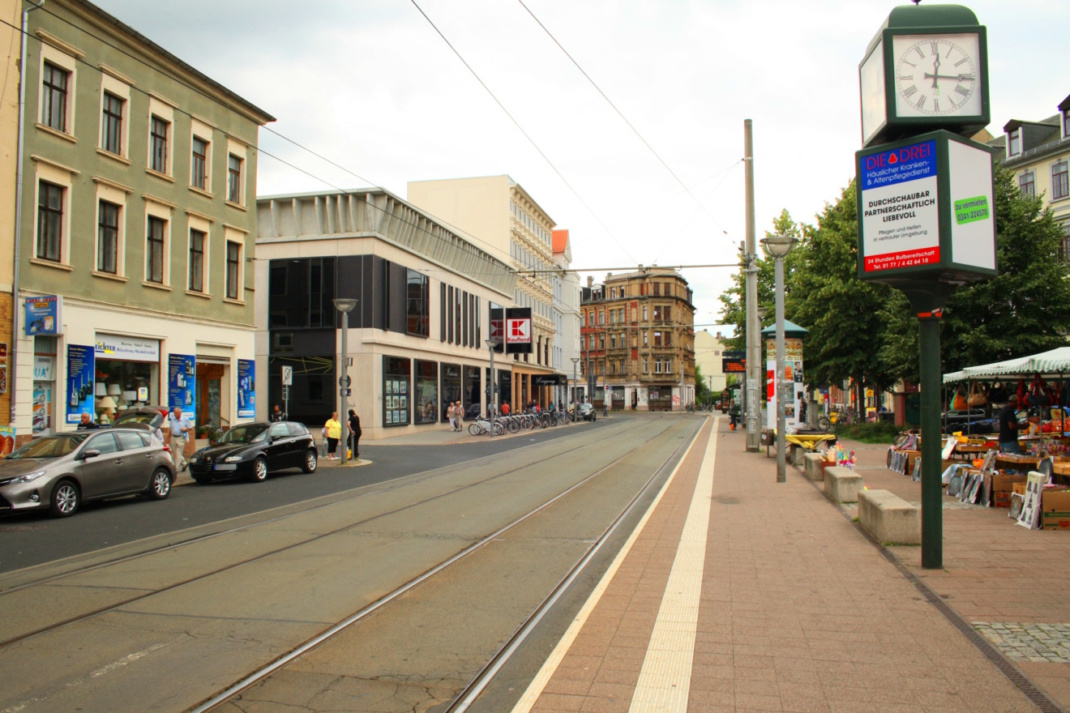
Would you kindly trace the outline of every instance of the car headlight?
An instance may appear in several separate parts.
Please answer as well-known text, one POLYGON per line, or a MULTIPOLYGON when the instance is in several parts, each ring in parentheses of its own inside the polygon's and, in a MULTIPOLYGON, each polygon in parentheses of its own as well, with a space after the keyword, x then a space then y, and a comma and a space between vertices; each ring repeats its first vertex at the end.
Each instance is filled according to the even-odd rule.
POLYGON ((8 483, 23 483, 30 482, 40 477, 45 475, 45 471, 41 470, 12 478, 8 483))
POLYGON ((232 455, 234 456, 229 456, 224 459, 224 463, 232 463, 241 461, 242 457, 238 455, 232 455))

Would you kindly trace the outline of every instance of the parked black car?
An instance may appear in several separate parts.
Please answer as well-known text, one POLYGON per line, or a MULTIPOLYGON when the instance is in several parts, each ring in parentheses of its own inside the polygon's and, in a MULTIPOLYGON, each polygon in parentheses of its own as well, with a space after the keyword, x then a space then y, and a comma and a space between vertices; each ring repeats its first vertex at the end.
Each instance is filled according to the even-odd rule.
POLYGON ((596 421, 597 417, 593 404, 587 403, 581 403, 578 408, 578 418, 587 421, 596 421))
POLYGON ((215 443, 195 452, 188 461, 190 475, 198 483, 207 483, 217 479, 243 477, 256 481, 265 481, 269 473, 290 468, 300 468, 307 473, 315 472, 318 464, 316 446, 312 436, 304 425, 296 422, 283 421, 274 423, 258 422, 242 424, 230 429, 215 443))

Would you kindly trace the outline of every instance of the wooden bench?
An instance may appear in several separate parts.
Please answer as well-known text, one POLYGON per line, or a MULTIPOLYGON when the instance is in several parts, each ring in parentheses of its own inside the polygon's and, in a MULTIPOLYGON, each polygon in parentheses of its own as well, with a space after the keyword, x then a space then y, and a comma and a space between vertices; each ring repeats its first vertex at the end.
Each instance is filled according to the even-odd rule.
POLYGON ((887 490, 862 490, 858 502, 858 514, 860 523, 863 528, 883 544, 921 545, 920 509, 887 490))
POLYGON ((825 459, 823 455, 819 453, 806 453, 804 456, 804 473, 809 480, 816 482, 820 482, 824 480, 825 459))
POLYGON ((862 477, 848 468, 840 466, 825 467, 824 474, 824 487, 826 496, 834 502, 839 503, 853 503, 858 501, 859 494, 862 490, 862 477))

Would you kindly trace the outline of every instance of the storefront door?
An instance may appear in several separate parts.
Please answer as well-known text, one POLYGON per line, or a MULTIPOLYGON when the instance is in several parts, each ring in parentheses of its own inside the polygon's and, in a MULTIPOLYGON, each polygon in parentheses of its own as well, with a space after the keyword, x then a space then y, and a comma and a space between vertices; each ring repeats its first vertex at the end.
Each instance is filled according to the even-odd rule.
POLYGON ((221 407, 222 381, 224 377, 224 366, 220 364, 206 363, 198 361, 196 367, 196 384, 198 388, 196 423, 200 425, 209 425, 214 429, 219 429, 221 425, 221 407))

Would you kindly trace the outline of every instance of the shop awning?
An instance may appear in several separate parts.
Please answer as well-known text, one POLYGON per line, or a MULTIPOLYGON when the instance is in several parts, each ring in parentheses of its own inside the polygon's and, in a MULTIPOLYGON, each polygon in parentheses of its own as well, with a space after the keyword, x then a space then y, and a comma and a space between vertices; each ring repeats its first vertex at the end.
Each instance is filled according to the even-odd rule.
POLYGON ((1038 374, 1051 375, 1070 373, 1070 347, 1060 347, 1053 350, 1030 356, 1026 356, 999 362, 965 368, 961 371, 944 374, 943 383, 954 383, 960 381, 1000 377, 1011 378, 1022 378, 1038 374))

